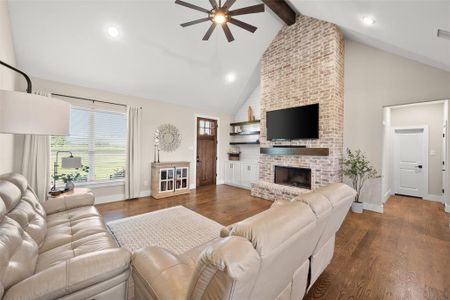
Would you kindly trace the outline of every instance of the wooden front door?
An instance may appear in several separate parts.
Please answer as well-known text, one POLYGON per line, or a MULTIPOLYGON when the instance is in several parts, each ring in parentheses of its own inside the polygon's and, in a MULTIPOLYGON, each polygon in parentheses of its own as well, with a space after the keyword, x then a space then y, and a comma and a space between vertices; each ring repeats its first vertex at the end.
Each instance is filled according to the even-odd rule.
POLYGON ((197 118, 197 160, 196 173, 197 175, 196 186, 201 186, 205 185, 216 184, 216 170, 217 148, 217 122, 218 121, 204 118, 197 118))

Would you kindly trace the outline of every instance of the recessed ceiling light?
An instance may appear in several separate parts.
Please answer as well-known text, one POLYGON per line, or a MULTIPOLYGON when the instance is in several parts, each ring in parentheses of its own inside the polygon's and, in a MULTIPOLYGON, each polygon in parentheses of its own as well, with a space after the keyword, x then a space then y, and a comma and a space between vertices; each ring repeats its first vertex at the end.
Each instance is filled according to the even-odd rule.
POLYGON ((237 77, 235 73, 228 73, 225 78, 228 83, 231 83, 235 81, 237 77))
POLYGON ((108 35, 112 38, 117 38, 119 35, 119 31, 117 27, 113 26, 109 26, 107 29, 107 31, 108 35))
POLYGON ((369 16, 365 16, 362 18, 362 22, 366 25, 373 25, 375 23, 375 19, 373 17, 369 16))

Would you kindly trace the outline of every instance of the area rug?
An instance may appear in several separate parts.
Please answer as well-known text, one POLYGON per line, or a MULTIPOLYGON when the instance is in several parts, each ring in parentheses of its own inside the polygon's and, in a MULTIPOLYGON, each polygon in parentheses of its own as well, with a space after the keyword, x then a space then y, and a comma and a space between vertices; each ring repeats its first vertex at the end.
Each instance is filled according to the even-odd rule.
POLYGON ((152 212, 109 222, 107 226, 116 239, 119 245, 133 252, 141 248, 151 246, 156 246, 164 248, 175 254, 180 254, 220 236, 220 232, 222 225, 182 206, 173 207, 152 212))

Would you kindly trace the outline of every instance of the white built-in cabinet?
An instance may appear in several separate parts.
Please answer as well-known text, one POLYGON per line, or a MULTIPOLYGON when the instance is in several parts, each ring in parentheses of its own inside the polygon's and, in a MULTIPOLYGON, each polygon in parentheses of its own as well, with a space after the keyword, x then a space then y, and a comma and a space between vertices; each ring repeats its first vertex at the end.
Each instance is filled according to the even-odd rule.
POLYGON ((258 163, 251 161, 237 161, 225 160, 225 184, 231 185, 248 189, 252 188, 251 187, 251 183, 258 180, 258 163))

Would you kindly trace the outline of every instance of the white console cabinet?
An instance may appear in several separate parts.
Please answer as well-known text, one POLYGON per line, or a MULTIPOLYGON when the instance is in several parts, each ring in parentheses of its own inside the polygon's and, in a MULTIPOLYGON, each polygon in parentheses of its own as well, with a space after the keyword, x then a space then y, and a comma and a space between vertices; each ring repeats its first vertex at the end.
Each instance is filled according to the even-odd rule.
POLYGON ((225 160, 225 184, 231 185, 243 188, 250 189, 251 187, 251 182, 258 181, 258 163, 251 161, 235 161, 225 160))

